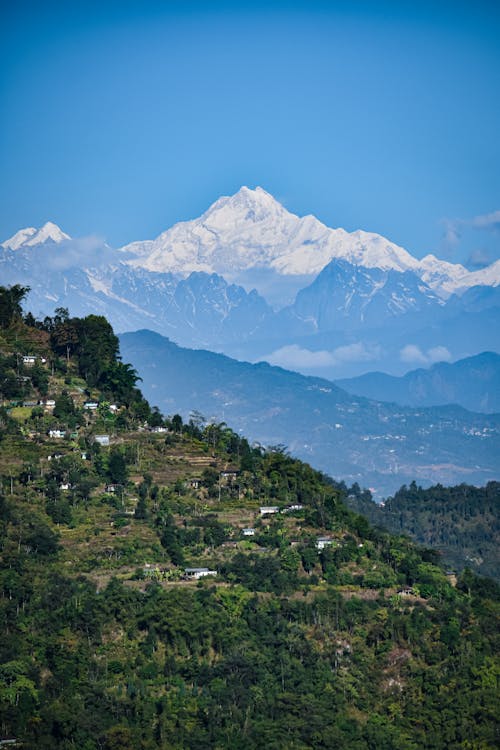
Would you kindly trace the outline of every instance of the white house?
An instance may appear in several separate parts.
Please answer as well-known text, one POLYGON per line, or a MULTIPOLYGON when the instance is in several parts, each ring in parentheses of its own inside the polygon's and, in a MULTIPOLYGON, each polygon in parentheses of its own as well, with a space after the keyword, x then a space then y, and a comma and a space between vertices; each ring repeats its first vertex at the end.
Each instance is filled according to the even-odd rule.
POLYGON ((50 429, 48 433, 50 438, 55 438, 59 439, 65 437, 65 432, 64 430, 56 429, 50 429))
POLYGON ((260 509, 260 515, 262 516, 275 514, 279 513, 279 507, 277 506, 261 506, 260 509))
POLYGON ((88 401, 84 403, 83 408, 90 411, 94 411, 97 410, 98 406, 98 402, 92 401, 88 401))
POLYGON ((231 482, 237 481, 236 480, 238 476, 238 471, 226 470, 220 473, 220 477, 228 483, 233 483, 231 482))
POLYGON ((23 364, 26 366, 30 366, 28 367, 35 365, 36 361, 36 357, 33 355, 27 355, 23 356, 23 364))
POLYGON ((109 446, 110 444, 110 439, 109 435, 96 435, 95 437, 95 441, 102 446, 109 446))
POLYGON ((316 541, 315 545, 319 552, 320 551, 324 549, 328 546, 332 545, 333 541, 332 539, 328 538, 321 537, 316 540, 316 541))
POLYGON ((255 534, 255 529, 253 528, 246 528, 242 529, 242 535, 247 537, 254 536, 255 534))
POLYGON ((217 571, 206 568, 184 568, 184 578, 191 580, 198 580, 204 577, 217 575, 217 571))
POLYGON ((399 590, 398 590, 397 594, 401 596, 410 596, 414 594, 413 588, 410 587, 406 587, 399 590))

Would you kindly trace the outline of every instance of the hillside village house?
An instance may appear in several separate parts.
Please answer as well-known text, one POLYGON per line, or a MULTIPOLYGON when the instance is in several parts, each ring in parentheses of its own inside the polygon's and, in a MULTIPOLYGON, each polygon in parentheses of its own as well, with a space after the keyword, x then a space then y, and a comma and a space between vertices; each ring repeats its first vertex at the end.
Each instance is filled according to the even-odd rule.
POLYGON ((66 434, 64 430, 56 429, 50 429, 48 433, 49 437, 52 438, 60 439, 65 437, 65 433, 66 434))
POLYGON ((24 355, 23 358, 23 365, 30 367, 35 365, 36 361, 36 357, 33 355, 24 355))
POLYGON ((247 537, 254 536, 255 534, 255 529, 253 528, 246 528, 242 529, 242 535, 247 537))
POLYGON ((261 516, 270 515, 279 513, 279 507, 277 506, 261 506, 259 510, 261 516))
POLYGON ((318 550, 319 551, 320 551, 324 549, 328 546, 332 545, 333 541, 331 538, 319 537, 316 541, 315 545, 318 550))
POLYGON ((102 446, 109 446, 110 444, 110 439, 109 435, 96 435, 95 437, 95 441, 102 446))
POLYGON ((220 473, 221 480, 224 480, 226 484, 232 483, 236 480, 238 476, 238 472, 236 471, 231 471, 225 470, 220 473))
POLYGON ((217 571, 206 568, 184 568, 184 577, 189 580, 198 580, 204 577, 217 575, 217 571))

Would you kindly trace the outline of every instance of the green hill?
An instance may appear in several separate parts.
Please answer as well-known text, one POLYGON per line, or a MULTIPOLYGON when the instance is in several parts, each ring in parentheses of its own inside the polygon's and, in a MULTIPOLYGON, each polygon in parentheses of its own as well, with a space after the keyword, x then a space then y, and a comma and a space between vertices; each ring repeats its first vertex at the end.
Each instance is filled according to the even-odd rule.
POLYGON ((346 492, 348 506, 366 517, 373 524, 383 527, 396 534, 405 533, 412 537, 417 543, 432 547, 440 552, 446 565, 460 571, 468 566, 478 573, 500 580, 500 561, 498 553, 500 538, 500 482, 490 482, 484 487, 476 487, 464 484, 450 487, 439 485, 424 489, 413 482, 408 486, 403 486, 382 506, 372 502, 369 492, 360 491, 358 486, 346 492))
POLYGON ((345 508, 338 487, 310 466, 290 457, 281 447, 258 449, 223 424, 207 424, 195 413, 186 425, 176 413, 166 418, 142 399, 133 369, 120 362, 115 336, 103 317, 71 318, 63 311, 42 322, 22 316, 15 300, 0 288, 2 383, 9 385, 1 410, 0 473, 3 481, 0 503, 1 588, 0 738, 25 749, 146 750, 360 748, 494 748, 497 744, 498 590, 494 582, 466 573, 450 582, 432 550, 420 548, 404 537, 373 529, 363 517, 345 508))

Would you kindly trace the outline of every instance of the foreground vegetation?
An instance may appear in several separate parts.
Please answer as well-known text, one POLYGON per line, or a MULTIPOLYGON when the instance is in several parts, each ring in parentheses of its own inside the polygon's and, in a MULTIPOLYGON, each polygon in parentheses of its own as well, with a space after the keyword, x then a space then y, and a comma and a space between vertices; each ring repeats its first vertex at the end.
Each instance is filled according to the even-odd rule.
POLYGON ((135 372, 119 361, 117 340, 104 318, 71 319, 63 309, 41 323, 21 314, 22 289, 0 290, 0 359, 4 405, 1 411, 0 473, 3 481, 0 501, 1 595, 0 738, 15 738, 22 748, 101 750, 169 750, 217 748, 371 748, 495 748, 498 743, 498 586, 465 570, 456 581, 445 574, 436 552, 372 526, 342 503, 342 489, 307 465, 291 458, 281 446, 265 449, 250 444, 223 424, 209 424, 197 413, 185 424, 178 414, 166 419, 142 399, 135 372), (186 579, 185 568, 207 568, 215 573, 196 581, 186 579))

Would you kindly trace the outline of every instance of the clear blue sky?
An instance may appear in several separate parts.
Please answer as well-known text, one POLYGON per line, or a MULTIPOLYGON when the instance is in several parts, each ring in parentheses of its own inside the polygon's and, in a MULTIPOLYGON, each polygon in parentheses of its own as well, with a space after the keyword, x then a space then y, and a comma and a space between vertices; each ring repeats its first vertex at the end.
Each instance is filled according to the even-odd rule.
POLYGON ((0 241, 21 227, 53 220, 74 237, 99 233, 113 245, 153 237, 176 221, 196 217, 218 196, 234 192, 243 184, 264 187, 297 214, 313 213, 330 225, 381 232, 419 256, 431 251, 454 260, 500 257, 500 4, 491 2, 302 2, 103 2, 3 0, 0 12, 0 241))

